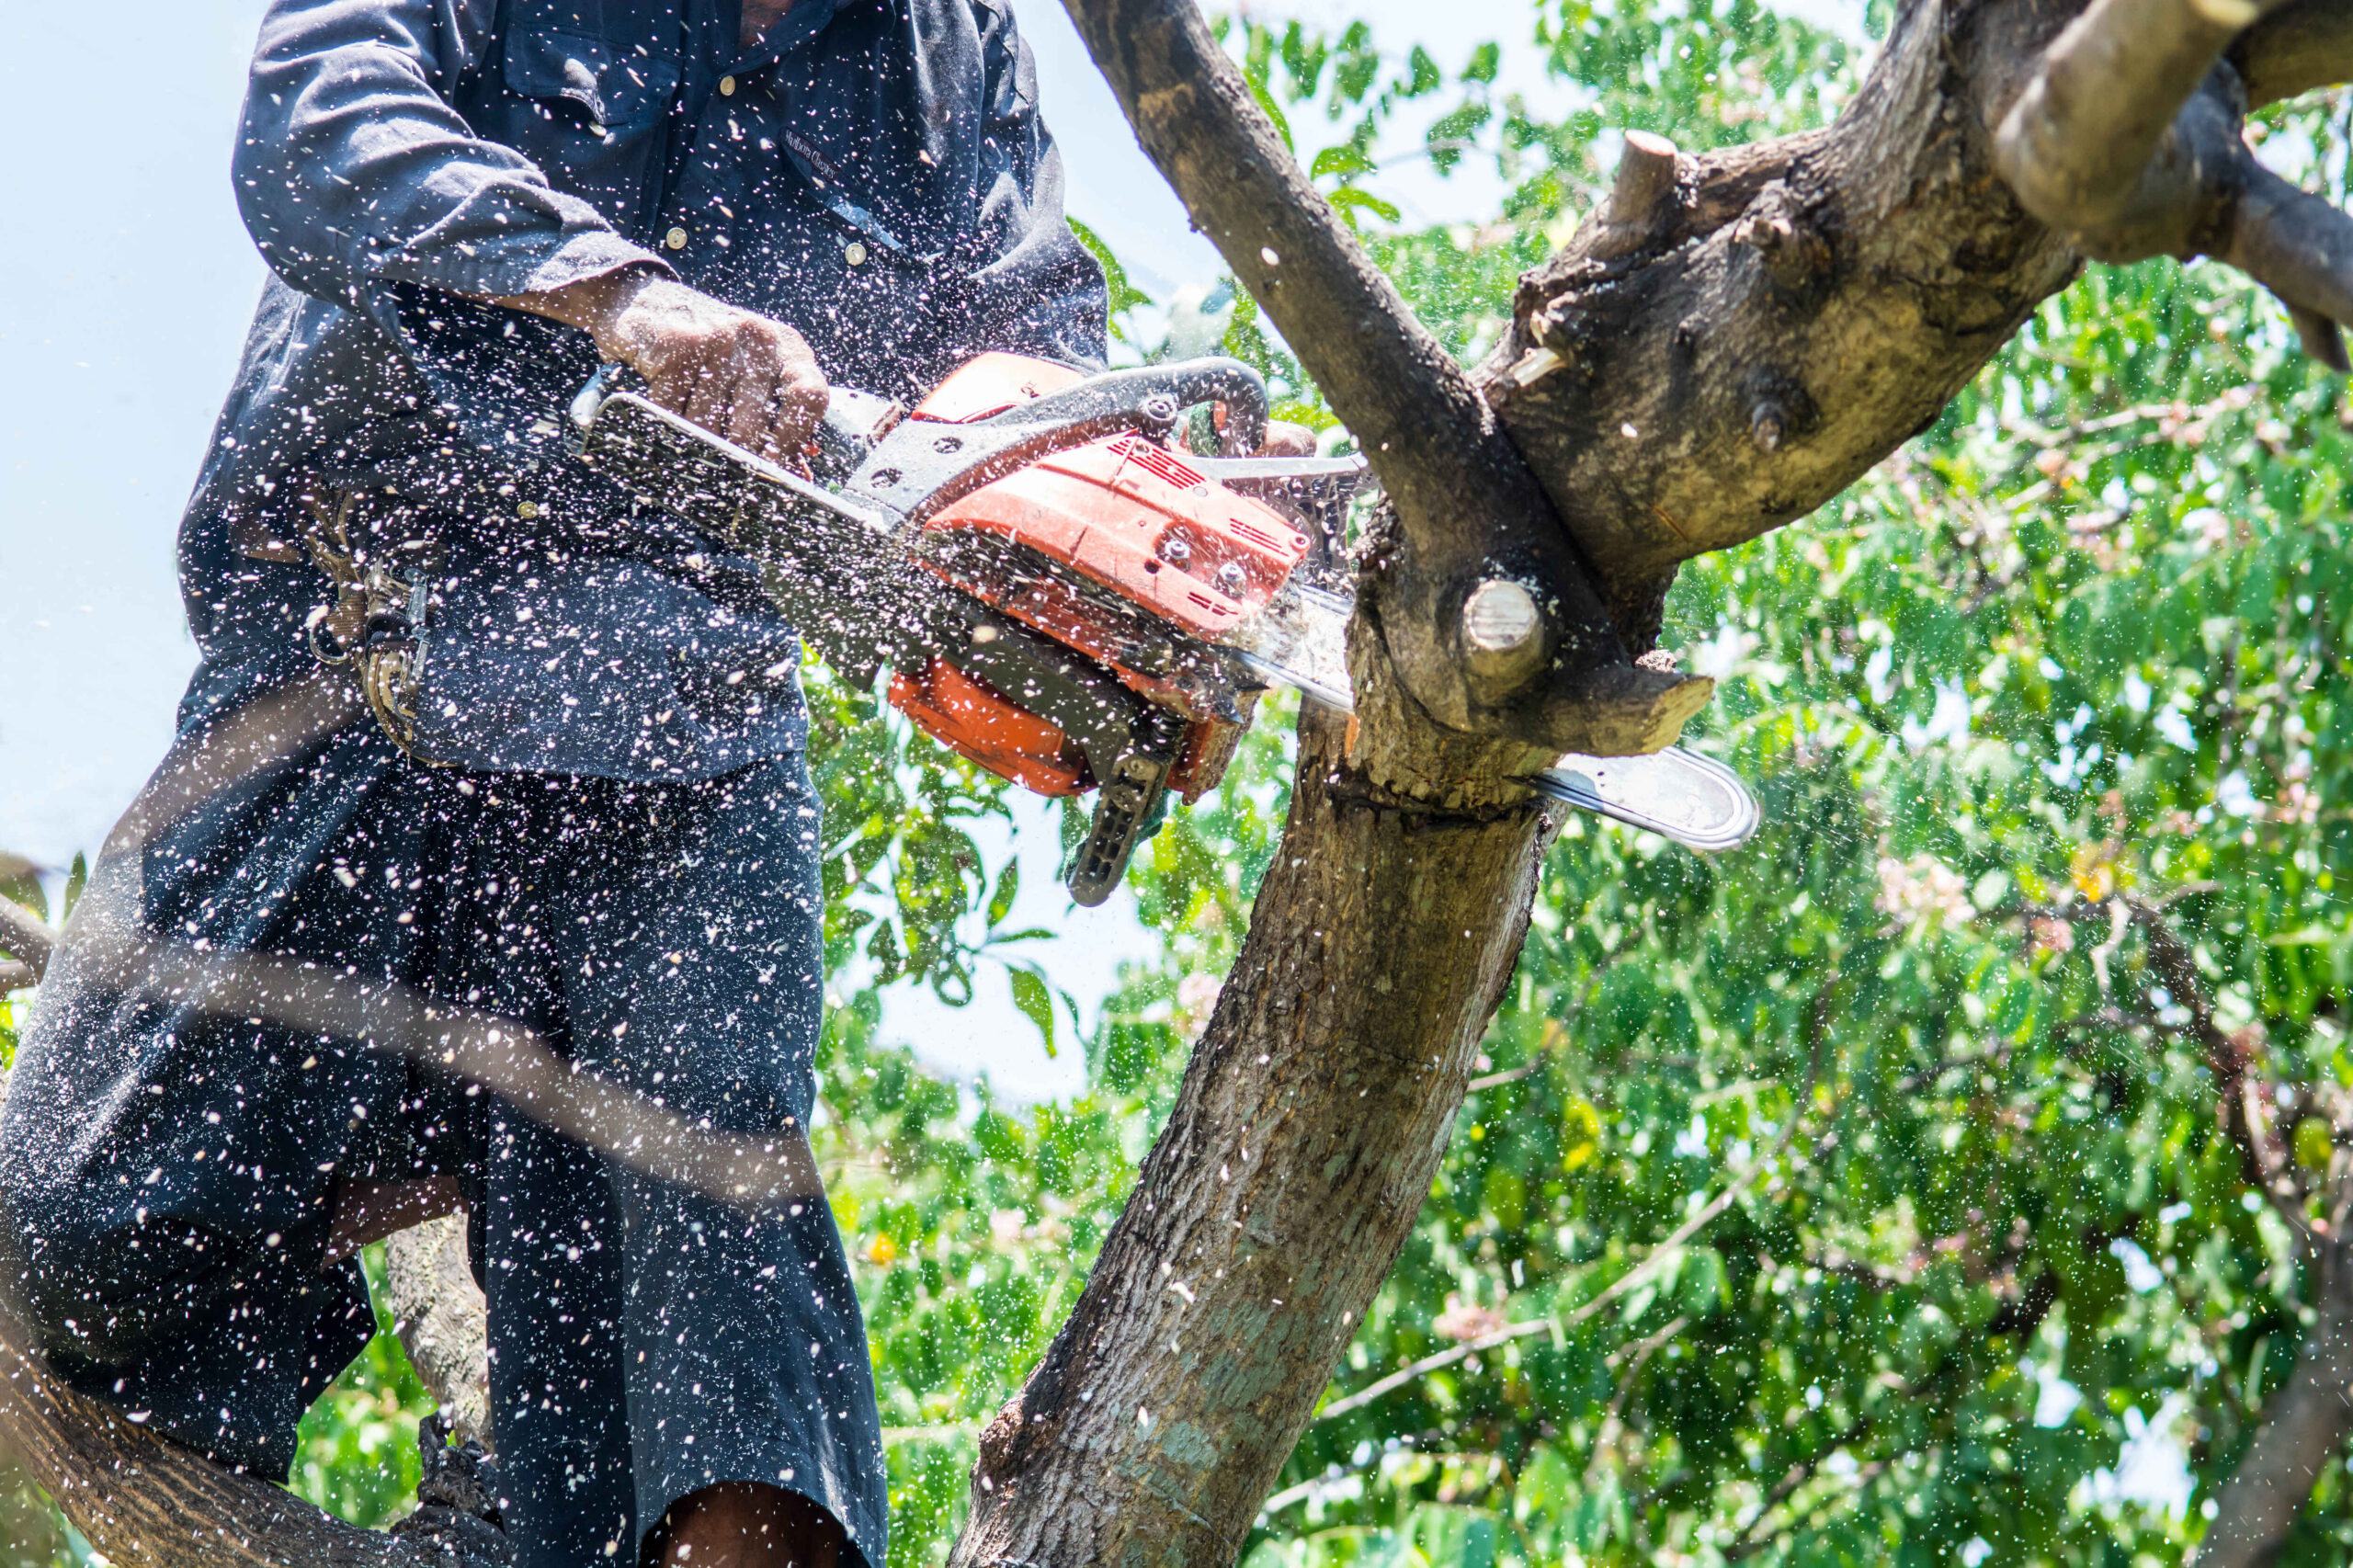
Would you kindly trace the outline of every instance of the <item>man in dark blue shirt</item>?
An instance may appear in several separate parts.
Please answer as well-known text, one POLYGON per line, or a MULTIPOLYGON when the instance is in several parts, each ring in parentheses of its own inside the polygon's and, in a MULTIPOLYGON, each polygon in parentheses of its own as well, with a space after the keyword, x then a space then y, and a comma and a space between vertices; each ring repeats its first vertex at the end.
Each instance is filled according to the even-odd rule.
POLYGON ((462 1205, 492 1318, 490 1385, 506 1531, 524 1564, 884 1561, 888 1495, 870 1366, 841 1243, 822 1199, 750 1207, 660 1176, 439 1063, 428 1020, 488 1017, 703 1133, 798 1145, 813 1108, 822 987, 820 818, 804 764, 798 642, 760 594, 755 570, 566 460, 556 399, 602 357, 633 367, 665 404, 757 450, 793 451, 823 407, 829 378, 904 397, 984 348, 1100 362, 1103 279, 1062 219, 1059 159, 1037 115, 1034 68, 1002 0, 275 0, 262 25, 234 171, 236 199, 273 272, 181 532, 184 594, 201 653, 174 749, 106 847, 42 988, 0 1112, 0 1176, 22 1306, 63 1376, 224 1463, 283 1474, 301 1413, 373 1331, 355 1251, 399 1224, 462 1205), (243 958, 271 981, 195 983, 243 958))

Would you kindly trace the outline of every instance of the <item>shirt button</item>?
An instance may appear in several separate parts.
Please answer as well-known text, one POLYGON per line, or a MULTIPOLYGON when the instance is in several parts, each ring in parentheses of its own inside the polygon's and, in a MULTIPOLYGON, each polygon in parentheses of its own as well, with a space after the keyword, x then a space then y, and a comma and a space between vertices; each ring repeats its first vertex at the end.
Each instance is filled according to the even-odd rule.
POLYGON ((852 241, 845 247, 844 256, 848 264, 854 267, 862 265, 868 256, 867 249, 861 242, 852 241))
POLYGON ((665 235, 665 243, 671 250, 682 250, 687 245, 688 238, 687 232, 681 227, 672 227, 665 235))
POLYGON ((731 75, 722 77, 718 84, 718 90, 722 97, 731 97, 734 94, 737 85, 735 78, 731 75))

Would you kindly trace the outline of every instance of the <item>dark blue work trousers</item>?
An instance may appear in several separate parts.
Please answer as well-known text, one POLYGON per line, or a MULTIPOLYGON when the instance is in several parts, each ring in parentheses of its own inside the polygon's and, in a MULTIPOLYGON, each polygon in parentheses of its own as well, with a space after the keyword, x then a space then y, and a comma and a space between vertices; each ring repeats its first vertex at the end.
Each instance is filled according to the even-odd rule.
POLYGON ((632 1561, 672 1503, 719 1481, 779 1484, 825 1506, 870 1565, 883 1562, 888 1501, 870 1369, 841 1241, 821 1197, 745 1207, 635 1169, 376 1037, 398 997, 500 1014, 574 1063, 708 1131, 785 1135, 807 1128, 822 1005, 818 804, 798 755, 708 780, 662 785, 426 767, 397 753, 359 712, 346 721, 262 722, 228 764, 203 756, 203 733, 185 735, 97 867, 33 1011, 0 1117, 0 1179, 22 1309, 66 1378, 222 1461, 284 1475, 301 1414, 373 1332, 357 1263, 322 1265, 338 1181, 453 1174, 468 1199, 473 1267, 489 1301, 494 1421, 512 1534, 529 1568, 632 1561), (350 988, 348 1022, 277 1016, 267 994, 226 1002, 122 956, 133 949, 219 967, 256 954, 350 988))

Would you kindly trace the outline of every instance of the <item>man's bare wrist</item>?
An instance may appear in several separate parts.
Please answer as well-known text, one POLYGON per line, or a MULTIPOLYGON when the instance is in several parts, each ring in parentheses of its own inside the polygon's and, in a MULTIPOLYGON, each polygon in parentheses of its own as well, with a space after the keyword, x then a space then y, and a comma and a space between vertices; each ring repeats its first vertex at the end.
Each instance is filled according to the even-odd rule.
POLYGON ((624 310, 646 288, 661 280, 661 275, 649 267, 633 265, 577 281, 554 290, 515 296, 492 297, 493 303, 538 314, 589 333, 608 358, 613 358, 612 325, 624 310))

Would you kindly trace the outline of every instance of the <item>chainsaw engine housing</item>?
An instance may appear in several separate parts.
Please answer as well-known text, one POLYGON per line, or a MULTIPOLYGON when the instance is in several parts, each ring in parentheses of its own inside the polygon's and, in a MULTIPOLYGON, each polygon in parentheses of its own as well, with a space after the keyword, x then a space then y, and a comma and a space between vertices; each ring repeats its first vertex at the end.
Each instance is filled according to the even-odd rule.
MULTIPOLYGON (((1182 722, 1182 736, 1165 784, 1191 800, 1218 782, 1249 722, 1262 680, 1219 642, 1265 610, 1309 550, 1309 540, 1272 508, 1205 478, 1179 455, 1137 433, 1121 433, 1050 453, 963 495, 922 519, 911 544, 917 561, 966 593, 1104 665, 1131 688, 1182 722)), ((894 672, 890 699, 930 735, 990 770, 1046 795, 1074 795, 1097 784, 1080 748, 1054 724, 938 657, 926 669, 894 672)), ((962 367, 910 414, 911 421, 952 425, 983 419, 1084 379, 1078 370, 1017 356, 991 353, 962 367)))

